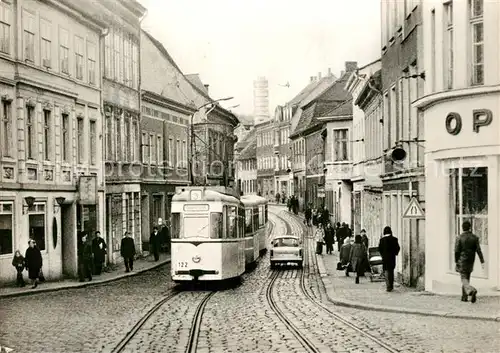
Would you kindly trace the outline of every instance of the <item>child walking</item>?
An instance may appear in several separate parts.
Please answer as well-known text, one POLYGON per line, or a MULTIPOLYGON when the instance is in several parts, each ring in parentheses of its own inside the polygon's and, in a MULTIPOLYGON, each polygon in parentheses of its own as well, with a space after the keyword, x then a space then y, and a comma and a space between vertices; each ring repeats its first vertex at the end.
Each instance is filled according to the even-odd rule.
POLYGON ((25 283, 23 277, 23 271, 25 267, 25 260, 23 256, 21 254, 19 250, 16 250, 12 261, 12 265, 16 268, 17 272, 17 276, 16 285, 20 287, 24 287, 25 283))

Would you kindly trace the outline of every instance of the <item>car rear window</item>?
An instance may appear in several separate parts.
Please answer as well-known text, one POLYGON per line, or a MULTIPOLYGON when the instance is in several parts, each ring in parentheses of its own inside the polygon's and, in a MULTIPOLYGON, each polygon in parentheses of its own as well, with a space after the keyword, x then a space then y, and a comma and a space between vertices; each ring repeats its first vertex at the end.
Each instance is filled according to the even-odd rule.
POLYGON ((273 246, 276 247, 298 247, 299 245, 297 239, 293 238, 280 238, 282 239, 277 239, 273 242, 273 246))

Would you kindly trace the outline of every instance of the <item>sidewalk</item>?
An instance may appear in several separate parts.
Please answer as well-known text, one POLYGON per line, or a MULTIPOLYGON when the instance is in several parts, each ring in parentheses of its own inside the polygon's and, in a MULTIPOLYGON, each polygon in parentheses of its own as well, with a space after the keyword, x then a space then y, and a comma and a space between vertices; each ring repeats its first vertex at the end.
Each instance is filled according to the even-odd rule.
POLYGON ((80 288, 99 284, 103 284, 139 274, 158 267, 170 262, 170 254, 160 254, 160 260, 156 263, 151 255, 145 258, 141 258, 134 261, 134 269, 132 272, 126 273, 124 264, 122 263, 118 265, 110 272, 103 272, 100 276, 94 275, 92 281, 79 282, 79 279, 65 279, 60 281, 46 282, 39 284, 36 289, 32 289, 25 271, 25 282, 28 284, 23 288, 15 287, 15 283, 8 287, 0 287, 0 298, 13 297, 41 293, 56 291, 65 289, 80 288))
MULTIPOLYGON (((390 312, 416 314, 428 316, 438 316, 454 318, 475 319, 494 321, 500 321, 500 294, 495 296, 483 296, 479 293, 478 300, 475 304, 460 301, 460 292, 455 296, 448 296, 419 291, 396 283, 393 291, 389 293, 385 291, 385 282, 370 282, 369 276, 360 279, 360 284, 355 284, 353 275, 346 277, 344 271, 337 271, 336 267, 338 260, 338 253, 336 249, 332 255, 317 255, 318 265, 320 276, 326 289, 328 298, 331 302, 337 305, 369 310, 374 310, 390 312)), ((300 213, 297 217, 302 221, 303 217, 300 213)))

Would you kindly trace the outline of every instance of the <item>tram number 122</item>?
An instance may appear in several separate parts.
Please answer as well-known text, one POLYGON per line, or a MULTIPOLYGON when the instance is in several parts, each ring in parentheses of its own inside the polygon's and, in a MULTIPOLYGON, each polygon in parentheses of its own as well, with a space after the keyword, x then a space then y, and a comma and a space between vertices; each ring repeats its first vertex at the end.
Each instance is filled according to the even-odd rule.
POLYGON ((188 263, 186 262, 178 262, 178 268, 186 268, 188 267, 188 263))

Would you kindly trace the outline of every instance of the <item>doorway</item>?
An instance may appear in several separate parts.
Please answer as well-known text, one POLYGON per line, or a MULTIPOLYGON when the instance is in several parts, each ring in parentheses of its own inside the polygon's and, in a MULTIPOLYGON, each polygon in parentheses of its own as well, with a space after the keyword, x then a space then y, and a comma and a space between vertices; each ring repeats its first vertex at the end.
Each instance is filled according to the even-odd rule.
POLYGON ((61 233, 62 265, 62 270, 65 277, 73 278, 77 276, 77 254, 76 231, 76 209, 72 203, 67 205, 63 204, 60 209, 61 215, 61 233))

